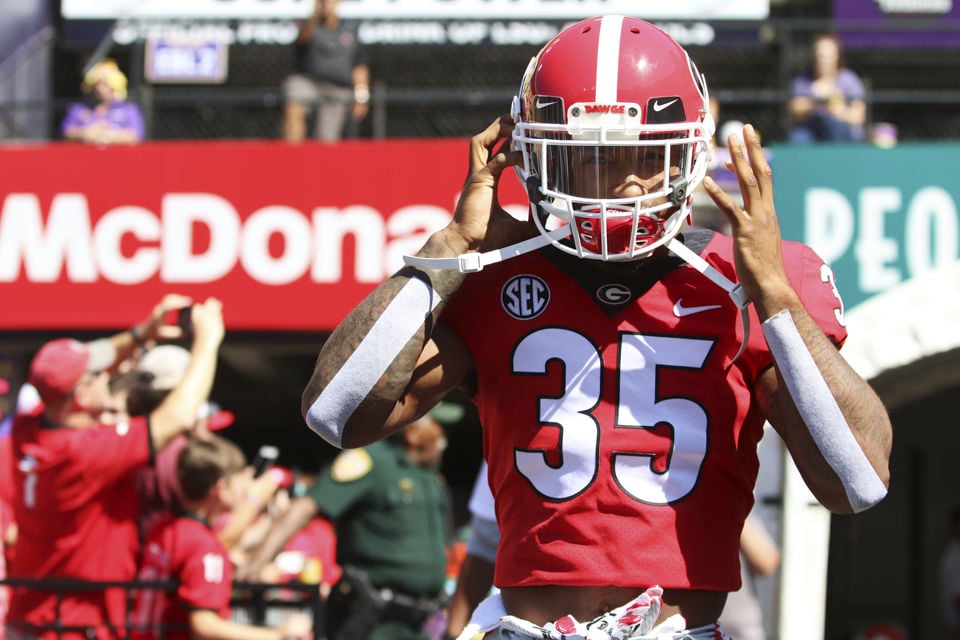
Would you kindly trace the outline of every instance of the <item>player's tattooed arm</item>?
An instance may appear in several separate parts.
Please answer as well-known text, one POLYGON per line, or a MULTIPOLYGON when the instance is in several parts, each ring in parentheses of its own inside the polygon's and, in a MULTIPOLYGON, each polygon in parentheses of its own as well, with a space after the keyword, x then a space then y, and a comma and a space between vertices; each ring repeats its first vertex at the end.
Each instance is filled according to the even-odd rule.
MULTIPOLYGON (((457 270, 417 270, 408 267, 398 272, 369 295, 335 330, 321 350, 312 376, 302 396, 301 411, 308 425, 334 446, 358 446, 380 438, 423 414, 448 391, 461 382, 473 365, 469 353, 457 337, 436 324, 446 302, 466 277, 457 270)), ((518 162, 519 154, 494 151, 509 141, 513 123, 507 118, 499 118, 471 141, 468 175, 453 217, 447 226, 432 234, 418 255, 427 258, 454 258, 463 254, 508 246, 515 237, 530 237, 531 227, 511 217, 497 202, 497 184, 502 171, 518 162)))
MULTIPOLYGON (((334 445, 345 447, 360 446, 383 437, 419 417, 463 378, 471 362, 465 346, 451 336, 436 337, 445 332, 436 324, 445 303, 463 281, 465 275, 451 271, 424 271, 406 267, 387 280, 364 299, 338 326, 324 344, 302 398, 301 410, 309 426, 334 445)), ((444 250, 431 239, 423 251, 440 252, 444 250)))

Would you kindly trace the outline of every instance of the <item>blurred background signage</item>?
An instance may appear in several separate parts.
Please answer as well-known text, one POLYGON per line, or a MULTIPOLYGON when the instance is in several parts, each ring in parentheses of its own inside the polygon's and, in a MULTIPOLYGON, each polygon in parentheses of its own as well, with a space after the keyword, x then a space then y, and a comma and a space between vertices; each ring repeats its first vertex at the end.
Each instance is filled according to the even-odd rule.
MULTIPOLYGON (((675 0, 669 3, 639 2, 632 0, 342 0, 339 8, 340 16, 350 19, 405 19, 409 20, 440 19, 528 19, 576 20, 593 15, 620 13, 634 16, 640 11, 645 19, 762 20, 769 15, 769 0, 675 0)), ((280 19, 303 18, 309 16, 313 7, 313 0, 61 0, 61 12, 65 19, 171 18, 248 19, 263 18, 280 19)))
POLYGON ((839 30, 841 39, 847 48, 870 47, 960 47, 960 3, 952 0, 833 0, 834 19, 842 26, 839 30))
POLYGON ((147 39, 145 49, 145 78, 152 83, 223 83, 227 76, 228 46, 225 42, 214 39, 204 40, 186 37, 168 37, 147 39))
POLYGON ((61 13, 65 19, 104 19, 149 18, 190 19, 202 18, 225 19, 251 19, 260 18, 281 19, 304 18, 311 14, 315 0, 61 0, 61 13))

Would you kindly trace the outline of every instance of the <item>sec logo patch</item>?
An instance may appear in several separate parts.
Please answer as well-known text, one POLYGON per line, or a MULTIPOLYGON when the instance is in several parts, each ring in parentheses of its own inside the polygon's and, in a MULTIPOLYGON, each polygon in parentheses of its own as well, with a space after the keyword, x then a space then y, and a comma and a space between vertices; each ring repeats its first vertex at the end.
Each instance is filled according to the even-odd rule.
POLYGON ((363 477, 371 471, 373 466, 372 460, 368 452, 363 449, 356 449, 342 452, 335 459, 331 468, 331 475, 333 480, 339 482, 347 482, 356 480, 363 477))
POLYGON ((511 317, 520 320, 527 320, 537 317, 547 308, 550 298, 550 291, 545 281, 537 276, 526 274, 522 274, 513 277, 504 284, 501 291, 501 302, 504 309, 511 317))

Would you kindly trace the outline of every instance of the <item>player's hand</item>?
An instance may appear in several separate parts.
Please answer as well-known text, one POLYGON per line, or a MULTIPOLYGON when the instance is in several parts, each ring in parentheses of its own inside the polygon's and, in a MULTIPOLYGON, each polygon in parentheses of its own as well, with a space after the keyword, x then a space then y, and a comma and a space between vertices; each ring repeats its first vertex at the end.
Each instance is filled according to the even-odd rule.
POLYGON ((704 185, 709 194, 729 220, 734 241, 734 256, 738 279, 764 318, 763 308, 771 306, 783 306, 783 296, 795 296, 788 279, 782 261, 780 227, 775 209, 772 171, 763 151, 757 132, 749 124, 744 126, 742 137, 734 133, 727 141, 731 156, 726 166, 737 175, 743 205, 738 204, 709 177, 705 179, 704 185))
POLYGON ((487 250, 504 247, 531 236, 533 231, 528 225, 514 218, 502 208, 498 201, 497 192, 498 183, 503 171, 522 162, 522 153, 508 150, 514 125, 510 116, 502 116, 490 124, 486 129, 471 139, 468 176, 466 180, 452 221, 447 229, 462 240, 467 250, 487 250))

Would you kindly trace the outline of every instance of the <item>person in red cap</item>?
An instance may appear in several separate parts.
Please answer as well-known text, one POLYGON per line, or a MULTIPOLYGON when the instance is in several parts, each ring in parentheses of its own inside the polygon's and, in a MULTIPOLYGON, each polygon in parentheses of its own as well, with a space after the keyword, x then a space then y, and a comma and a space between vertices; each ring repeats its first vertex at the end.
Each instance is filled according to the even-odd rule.
MULTIPOLYGON (((12 578, 41 580, 130 581, 135 578, 139 546, 136 523, 139 501, 133 478, 134 472, 150 464, 156 451, 195 423, 199 406, 207 399, 216 371, 217 357, 224 333, 221 302, 213 297, 200 304, 182 295, 168 294, 156 305, 146 320, 129 331, 88 343, 64 338, 43 344, 31 363, 26 381, 35 388, 42 402, 33 410, 17 415, 12 430, 14 513, 21 533, 9 573, 12 578), (104 410, 112 405, 109 372, 147 341, 182 338, 182 329, 163 323, 168 311, 191 307, 192 337, 190 365, 176 388, 147 416, 104 422, 104 410)), ((35 585, 15 587, 8 617, 8 632, 42 638, 71 640, 96 638, 106 640, 124 636, 126 590, 113 587, 57 592, 35 585)))

